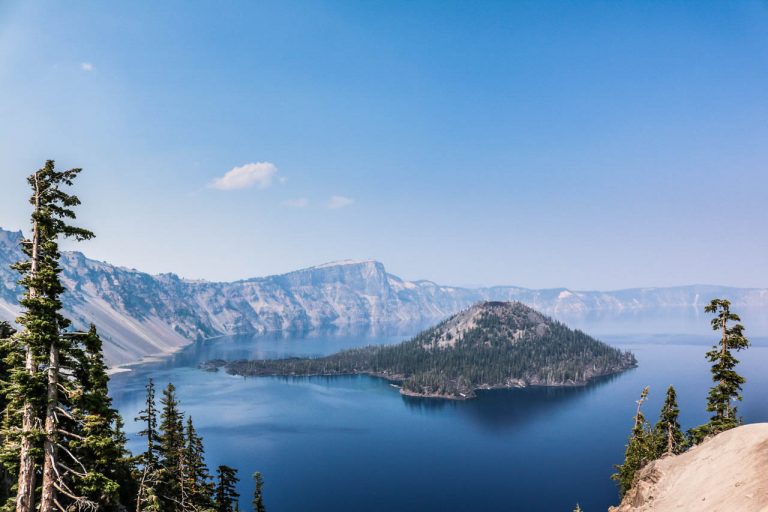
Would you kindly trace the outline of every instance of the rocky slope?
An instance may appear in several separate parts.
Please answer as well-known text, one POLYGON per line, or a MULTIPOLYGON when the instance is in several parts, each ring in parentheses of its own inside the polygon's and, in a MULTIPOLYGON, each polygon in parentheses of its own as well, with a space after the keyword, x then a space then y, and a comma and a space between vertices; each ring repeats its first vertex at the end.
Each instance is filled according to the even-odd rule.
MULTIPOLYGON (((153 275, 92 260, 77 251, 63 255, 64 280, 69 292, 64 297, 67 314, 78 328, 93 322, 99 326, 104 337, 107 360, 114 365, 134 361, 144 356, 165 353, 196 340, 219 335, 284 330, 304 330, 328 327, 336 328, 390 326, 397 324, 422 325, 440 320, 481 300, 521 301, 544 313, 572 323, 590 316, 636 315, 642 319, 644 315, 658 311, 670 312, 674 317, 701 311, 704 303, 713 296, 728 296, 738 310, 747 307, 768 309, 768 290, 696 286, 671 288, 626 290, 614 292, 580 292, 563 289, 533 290, 516 287, 496 287, 473 289, 438 285, 428 281, 407 281, 388 273, 380 262, 372 261, 346 261, 322 265, 281 275, 225 283, 185 280, 173 274, 153 275)), ((21 292, 16 283, 18 276, 7 266, 23 257, 18 247, 22 233, 0 230, 0 320, 13 320, 18 312, 17 299, 21 292)))
POLYGON ((663 458, 650 464, 639 473, 632 489, 626 495, 620 506, 611 508, 609 512, 764 512, 768 511, 768 423, 747 425, 722 433, 681 455, 663 458))
MULTIPOLYGON (((485 389, 535 386, 580 386, 598 377, 617 373, 635 366, 636 362, 632 354, 615 349, 579 331, 575 331, 519 302, 481 302, 420 333, 410 340, 394 345, 357 348, 320 358, 297 358, 231 362, 225 365, 228 373, 245 376, 295 376, 368 374, 400 383, 402 393, 407 395, 458 399, 473 398, 477 389, 485 389)), ((207 370, 220 366, 222 362, 216 361, 202 367, 207 370)))

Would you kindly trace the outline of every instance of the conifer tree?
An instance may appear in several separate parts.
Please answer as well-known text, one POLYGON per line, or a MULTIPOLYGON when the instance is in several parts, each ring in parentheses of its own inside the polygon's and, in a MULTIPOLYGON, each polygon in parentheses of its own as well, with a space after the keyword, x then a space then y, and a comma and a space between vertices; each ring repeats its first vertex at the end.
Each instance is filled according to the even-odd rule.
POLYGON ((618 483, 620 498, 631 488, 636 473, 649 462, 654 459, 654 448, 653 437, 650 426, 641 410, 642 405, 647 399, 649 388, 645 387, 642 392, 640 398, 637 402, 637 406, 633 428, 626 447, 624 463, 616 466, 617 472, 610 477, 618 483))
POLYGON ((147 448, 142 455, 143 464, 153 467, 157 465, 159 449, 159 435, 157 429, 157 415, 155 403, 155 391, 153 378, 149 378, 145 387, 146 391, 145 407, 134 420, 144 423, 145 426, 138 434, 146 439, 147 448))
POLYGON ((216 512, 233 512, 239 508, 238 501, 239 495, 236 490, 236 485, 239 480, 237 476, 237 470, 225 465, 220 465, 217 470, 217 474, 218 478, 215 496, 215 500, 216 512))
POLYGON ((144 423, 144 427, 138 434, 146 439, 146 450, 139 457, 142 465, 140 473, 137 478, 138 482, 137 501, 136 512, 155 512, 160 510, 160 504, 158 494, 159 464, 159 435, 157 429, 157 414, 155 404, 154 381, 150 378, 146 385, 146 392, 145 407, 134 420, 144 423))
POLYGON ((184 485, 186 478, 186 471, 184 457, 185 446, 183 417, 176 395, 176 387, 170 382, 163 391, 163 395, 160 401, 162 406, 160 427, 160 438, 159 451, 160 457, 159 494, 166 510, 173 511, 184 510, 187 504, 184 485))
POLYGON ((0 321, 0 340, 6 340, 10 338, 16 332, 14 328, 6 321, 0 321))
POLYGON ((665 401, 662 407, 659 419, 654 428, 655 458, 667 455, 672 455, 682 453, 686 447, 686 439, 680 428, 678 419, 679 411, 674 387, 670 385, 668 388, 665 401))
POLYGON ((79 385, 72 404, 72 415, 77 421, 78 434, 71 443, 71 448, 88 472, 73 486, 78 493, 97 505, 102 511, 121 510, 123 506, 130 504, 134 495, 133 461, 125 446, 126 442, 122 427, 122 421, 108 394, 108 381, 107 368, 103 360, 102 343, 95 326, 91 325, 90 330, 86 333, 73 335, 81 341, 81 349, 75 352, 78 360, 75 376, 79 385))
POLYGON ((70 237, 80 241, 92 238, 92 232, 67 224, 76 217, 73 208, 81 203, 78 198, 63 191, 63 187, 71 186, 81 169, 58 171, 51 160, 27 179, 32 191, 30 202, 33 206, 31 238, 22 241, 22 249, 27 258, 13 266, 22 276, 19 282, 26 292, 20 302, 22 313, 17 321, 23 330, 14 337, 24 362, 14 359, 15 365, 11 369, 8 389, 9 412, 6 416, 4 431, 7 436, 4 451, 18 451, 18 479, 15 506, 17 512, 33 512, 35 508, 35 494, 40 457, 43 461, 40 512, 49 512, 55 508, 58 492, 66 493, 71 500, 78 498, 67 491, 68 485, 62 480, 58 458, 62 435, 58 427, 58 416, 66 416, 67 403, 61 392, 69 393, 68 384, 62 364, 69 361, 72 344, 62 333, 70 323, 60 312, 62 305, 60 297, 64 290, 60 277, 58 238, 70 237))
MULTIPOLYGON (((21 359, 20 357, 10 358, 11 354, 15 351, 15 343, 12 337, 17 331, 7 322, 3 321, 0 324, 0 382, 4 384, 8 382, 10 377, 9 371, 12 363, 11 359, 16 359, 15 366, 21 359)), ((7 464, 4 459, 0 471, 0 504, 5 503, 10 497, 13 484, 14 469, 18 463, 15 451, 10 453, 12 458, 7 464)), ((9 405, 4 388, 0 392, 0 411, 6 411, 9 405)), ((0 442, 5 445, 6 438, 3 434, 0 438, 0 442)))
POLYGON ((252 502, 253 512, 267 512, 263 500, 263 477, 261 472, 256 472, 253 474, 254 484, 255 484, 254 491, 253 501, 252 502))
POLYGON ((213 508, 213 492, 210 473, 204 459, 204 449, 202 437, 198 435, 193 423, 192 417, 190 415, 187 419, 185 442, 186 440, 185 453, 185 457, 187 469, 186 475, 187 479, 186 488, 189 496, 189 500, 195 510, 199 511, 204 510, 209 510, 213 508))
POLYGON ((714 413, 708 424, 693 430, 693 438, 699 441, 708 435, 713 435, 738 426, 740 422, 736 407, 732 405, 732 400, 742 400, 741 392, 745 379, 734 370, 739 361, 733 356, 732 351, 738 351, 749 347, 749 340, 743 335, 744 327, 739 323, 729 326, 729 322, 740 322, 740 317, 730 311, 730 301, 723 299, 714 299, 705 308, 706 312, 715 314, 715 318, 711 320, 712 329, 721 333, 721 340, 706 355, 708 360, 712 363, 711 371, 714 385, 709 392, 707 410, 714 413))

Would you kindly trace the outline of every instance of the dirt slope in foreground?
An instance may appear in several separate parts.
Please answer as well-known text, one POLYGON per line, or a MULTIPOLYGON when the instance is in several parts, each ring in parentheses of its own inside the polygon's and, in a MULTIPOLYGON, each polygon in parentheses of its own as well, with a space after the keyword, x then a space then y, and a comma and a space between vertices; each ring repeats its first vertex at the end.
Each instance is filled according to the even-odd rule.
POLYGON ((618 507, 611 507, 610 512, 768 512, 768 423, 747 425, 725 432, 678 456, 667 457, 650 464, 640 472, 637 483, 618 507))

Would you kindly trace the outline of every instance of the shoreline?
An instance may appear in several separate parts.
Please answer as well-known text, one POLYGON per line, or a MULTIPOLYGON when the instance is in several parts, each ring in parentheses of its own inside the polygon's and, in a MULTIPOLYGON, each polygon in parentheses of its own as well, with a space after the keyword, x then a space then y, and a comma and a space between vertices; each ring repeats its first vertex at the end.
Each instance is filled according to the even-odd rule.
POLYGON ((473 388, 466 393, 453 394, 433 393, 425 393, 406 389, 400 384, 407 379, 404 375, 396 375, 377 372, 359 371, 328 373, 294 374, 281 374, 277 373, 269 374, 251 375, 229 371, 228 362, 217 367, 205 367, 205 362, 197 366, 202 371, 218 371, 222 368, 229 375, 247 378, 270 377, 295 378, 328 377, 357 376, 361 375, 381 379, 398 389, 401 395, 414 398, 435 399, 441 399, 459 401, 470 400, 477 397, 476 391, 509 390, 539 387, 546 388, 569 388, 584 387, 602 378, 618 375, 637 367, 637 364, 612 371, 594 375, 583 381, 569 381, 545 384, 541 383, 532 383, 517 379, 510 383, 497 385, 483 384, 473 388))

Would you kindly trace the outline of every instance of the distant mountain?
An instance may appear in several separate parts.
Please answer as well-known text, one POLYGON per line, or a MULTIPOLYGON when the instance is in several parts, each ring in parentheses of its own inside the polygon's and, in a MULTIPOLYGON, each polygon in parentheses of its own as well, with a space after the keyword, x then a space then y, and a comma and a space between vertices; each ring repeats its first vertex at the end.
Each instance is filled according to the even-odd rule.
POLYGON ((473 398, 477 389, 524 387, 532 385, 545 386, 581 386, 595 378, 620 372, 636 365, 635 356, 607 345, 577 330, 572 329, 518 302, 481 302, 420 333, 410 340, 394 345, 372 346, 347 350, 321 358, 297 358, 231 362, 225 365, 228 373, 246 376, 291 376, 368 374, 401 383, 401 392, 408 395, 460 399, 473 398))
MULTIPOLYGON (((704 303, 714 296, 724 296, 733 300, 734 308, 751 307, 768 309, 768 290, 699 286, 625 290, 614 292, 580 292, 564 289, 536 290, 507 286, 472 289, 440 285, 427 281, 406 281, 387 272, 381 263, 374 261, 344 261, 322 265, 281 275, 224 283, 187 280, 172 274, 152 275, 89 259, 79 252, 65 252, 62 263, 64 281, 69 291, 64 297, 66 313, 80 329, 92 322, 98 325, 105 340, 105 356, 112 365, 136 361, 146 356, 167 353, 193 341, 221 335, 334 328, 380 327, 398 325, 423 325, 443 319, 481 300, 520 301, 558 319, 573 321, 593 316, 640 315, 659 311, 700 312, 704 303)), ((13 320, 18 314, 17 300, 22 291, 16 283, 19 276, 7 266, 23 257, 19 245, 23 234, 0 229, 0 319, 13 320)))

